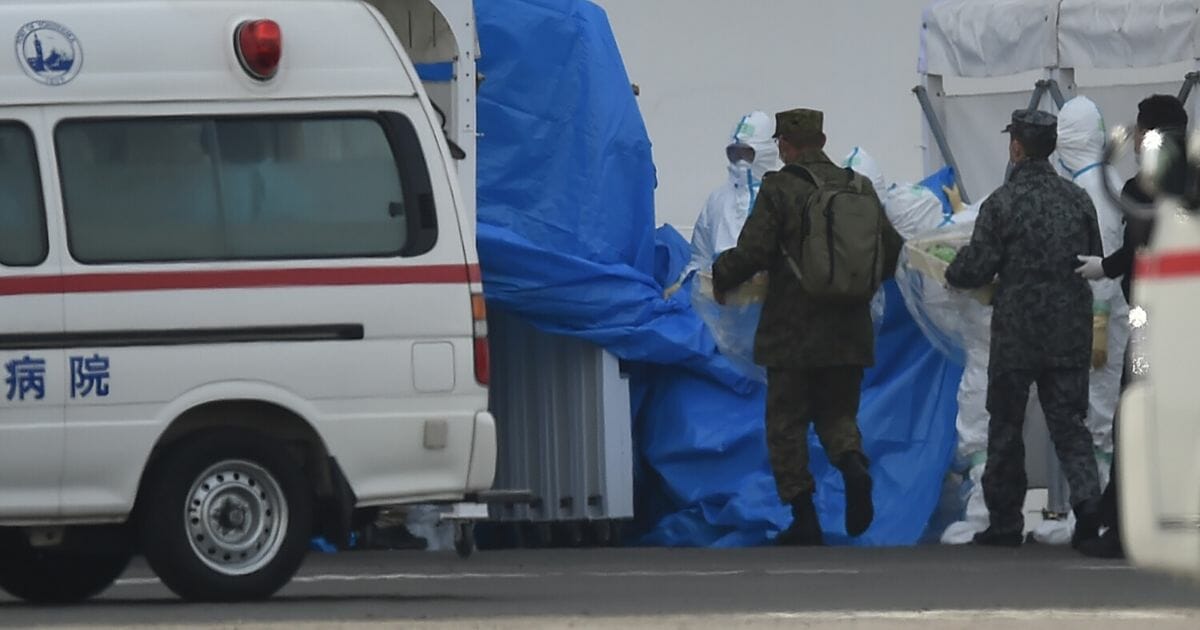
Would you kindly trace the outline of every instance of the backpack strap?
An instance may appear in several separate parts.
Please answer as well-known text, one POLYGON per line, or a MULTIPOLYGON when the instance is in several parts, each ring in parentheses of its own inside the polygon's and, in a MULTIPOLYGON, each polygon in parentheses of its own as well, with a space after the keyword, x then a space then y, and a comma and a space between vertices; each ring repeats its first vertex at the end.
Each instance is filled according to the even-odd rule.
POLYGON ((856 172, 851 167, 847 166, 845 170, 849 179, 848 183, 854 190, 856 194, 864 194, 863 185, 863 181, 865 177, 860 178, 856 172))
MULTIPOLYGON (((805 180, 815 185, 817 189, 810 198, 803 201, 803 208, 801 216, 801 242, 807 241, 810 230, 810 220, 808 215, 813 199, 823 185, 823 180, 817 176, 809 169, 798 164, 786 164, 781 171, 805 180)), ((782 254, 790 270, 798 281, 803 280, 799 265, 781 241, 779 245, 782 254)))

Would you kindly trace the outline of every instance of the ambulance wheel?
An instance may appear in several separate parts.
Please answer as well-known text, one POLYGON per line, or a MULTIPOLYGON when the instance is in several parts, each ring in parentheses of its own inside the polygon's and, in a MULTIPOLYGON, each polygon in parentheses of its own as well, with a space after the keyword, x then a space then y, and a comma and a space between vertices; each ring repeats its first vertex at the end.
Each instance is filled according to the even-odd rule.
POLYGON ((283 449, 252 431, 222 430, 185 439, 159 459, 145 485, 146 498, 139 525, 143 551, 152 569, 172 591, 185 599, 199 601, 243 601, 269 598, 291 580, 306 556, 313 527, 313 498, 307 478, 298 463, 283 449))
MULTIPOLYGON (((121 546, 114 547, 98 546, 90 549, 77 545, 40 548, 32 546, 24 531, 17 529, 7 529, 0 532, 0 588, 17 598, 36 604, 67 604, 81 602, 96 596, 111 586, 128 566, 133 555, 131 549, 121 546)), ((72 537, 69 530, 66 536, 72 537)))

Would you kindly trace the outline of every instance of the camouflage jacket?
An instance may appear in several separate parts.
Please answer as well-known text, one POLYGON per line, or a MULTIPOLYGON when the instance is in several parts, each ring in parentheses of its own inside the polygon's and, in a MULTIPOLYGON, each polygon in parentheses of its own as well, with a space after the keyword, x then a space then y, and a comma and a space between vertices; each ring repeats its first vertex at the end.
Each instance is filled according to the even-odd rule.
MULTIPOLYGON (((736 247, 723 253, 715 262, 713 268, 714 289, 729 292, 762 270, 769 273, 769 284, 755 341, 755 362, 769 367, 798 369, 837 366, 871 366, 874 362, 874 335, 869 305, 838 305, 815 299, 804 292, 799 281, 790 271, 780 249, 780 242, 796 242, 801 229, 803 206, 816 188, 810 181, 788 173, 774 172, 765 177, 751 214, 743 228, 736 247)), ((811 170, 817 177, 831 181, 848 177, 847 170, 837 166, 821 151, 808 151, 797 162, 811 170)), ((884 245, 885 277, 892 277, 902 240, 885 219, 884 245)), ((868 181, 865 188, 874 191, 868 181)))
POLYGON ((1085 368, 1089 365, 1092 336, 1092 294, 1087 281, 1076 273, 1077 255, 1103 255, 1095 207, 1083 189, 1058 175, 1047 161, 1023 161, 1012 172, 1006 184, 995 191, 981 207, 970 244, 961 250, 945 274, 949 285, 965 289, 982 287, 998 278, 992 322, 990 370, 1085 368))

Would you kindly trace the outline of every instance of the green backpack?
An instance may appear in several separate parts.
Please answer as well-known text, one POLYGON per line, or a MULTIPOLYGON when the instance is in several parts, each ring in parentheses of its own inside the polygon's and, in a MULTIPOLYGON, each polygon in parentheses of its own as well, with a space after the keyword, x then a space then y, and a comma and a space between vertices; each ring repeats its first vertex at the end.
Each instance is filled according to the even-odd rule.
POLYGON ((798 260, 789 254, 787 246, 781 242, 781 250, 791 270, 807 293, 816 298, 839 303, 869 303, 882 283, 884 270, 883 238, 885 213, 869 182, 847 167, 848 181, 825 182, 807 168, 794 164, 784 167, 784 171, 812 182, 817 189, 807 200, 800 200, 803 205, 800 242, 790 243, 799 254, 798 260))

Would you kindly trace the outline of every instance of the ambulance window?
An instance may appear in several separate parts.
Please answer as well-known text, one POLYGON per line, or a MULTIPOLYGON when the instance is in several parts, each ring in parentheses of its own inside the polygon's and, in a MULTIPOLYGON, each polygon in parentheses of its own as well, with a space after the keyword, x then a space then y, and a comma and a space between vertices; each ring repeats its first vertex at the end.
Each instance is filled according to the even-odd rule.
POLYGON ((395 142, 379 118, 367 116, 85 120, 60 123, 57 138, 71 251, 78 261, 89 263, 407 256, 413 233, 427 232, 409 209, 432 208, 429 179, 421 159, 419 173, 397 162, 395 142))
POLYGON ((39 171, 33 138, 27 127, 18 123, 0 122, 0 264, 7 266, 37 266, 46 259, 48 252, 48 242, 39 171))

